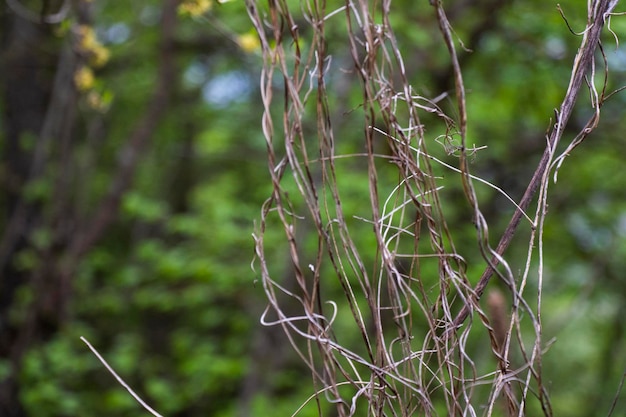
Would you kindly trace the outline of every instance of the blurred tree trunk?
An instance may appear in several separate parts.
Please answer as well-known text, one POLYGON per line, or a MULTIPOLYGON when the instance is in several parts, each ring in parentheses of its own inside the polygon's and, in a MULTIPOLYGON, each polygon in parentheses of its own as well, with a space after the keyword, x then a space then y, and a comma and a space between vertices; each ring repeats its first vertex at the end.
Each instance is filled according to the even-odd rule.
MULTIPOLYGON (((44 130, 50 131, 54 122, 60 122, 66 130, 57 134, 68 135, 74 120, 61 121, 67 114, 69 107, 53 109, 49 107, 55 82, 54 67, 65 66, 59 59, 61 54, 59 41, 53 35, 51 26, 32 21, 4 8, 2 19, 3 72, 1 78, 3 96, 2 100, 4 139, 2 194, 4 211, 2 220, 3 234, 0 244, 0 355, 2 359, 9 360, 12 375, 0 383, 0 416, 18 416, 23 414, 15 375, 20 358, 23 354, 23 347, 16 343, 18 339, 19 325, 10 321, 10 313, 16 302, 16 293, 22 286, 30 284, 32 273, 18 264, 16 255, 29 247, 33 231, 42 223, 42 205, 35 199, 29 199, 25 194, 27 187, 42 178, 50 137, 43 136, 44 130)), ((63 94, 70 102, 74 93, 71 84, 63 94)), ((42 322, 41 330, 28 329, 29 334, 46 333, 42 322)), ((58 84, 63 81, 56 77, 58 84)))
MULTIPOLYGON (((74 75, 85 58, 77 51, 74 26, 64 39, 54 35, 54 27, 37 18, 20 10, 5 9, 2 14, 3 71, 0 75, 2 94, 2 124, 4 140, 0 194, 4 208, 0 241, 0 359, 8 362, 10 375, 0 382, 0 416, 17 417, 26 415, 19 394, 19 372, 24 354, 31 348, 45 342, 57 333, 66 320, 71 297, 75 271, 81 261, 105 234, 108 227, 116 220, 123 195, 131 186, 136 169, 166 109, 175 77, 173 53, 177 0, 164 0, 157 81, 147 106, 120 152, 118 167, 111 175, 109 190, 87 215, 79 217, 79 211, 85 212, 85 207, 78 207, 73 186, 88 190, 90 178, 82 178, 77 172, 79 163, 77 149, 80 127, 77 122, 79 94, 75 86, 74 75), (32 263, 24 263, 28 253, 35 259, 32 263), (23 300, 23 294, 28 294, 28 303, 23 300)), ((90 25, 92 5, 87 0, 74 3, 73 21, 80 25, 90 25)))

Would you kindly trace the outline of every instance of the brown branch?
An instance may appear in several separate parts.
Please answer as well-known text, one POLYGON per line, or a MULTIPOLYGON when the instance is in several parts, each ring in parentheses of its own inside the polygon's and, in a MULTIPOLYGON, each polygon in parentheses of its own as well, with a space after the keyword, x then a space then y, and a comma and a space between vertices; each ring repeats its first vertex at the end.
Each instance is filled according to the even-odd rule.
POLYGON ((74 240, 69 251, 71 258, 69 269, 84 254, 90 250, 101 237, 106 229, 116 218, 123 195, 131 186, 138 163, 142 156, 167 108, 175 78, 174 51, 174 35, 177 17, 177 6, 180 0, 164 0, 161 23, 161 43, 159 49, 159 60, 160 64, 154 93, 144 114, 131 135, 127 144, 121 153, 117 175, 113 178, 111 186, 107 194, 99 205, 99 210, 89 222, 89 227, 74 240))
MULTIPOLYGON (((496 249, 497 255, 502 255, 510 244, 523 216, 523 212, 528 208, 548 168, 551 157, 562 136, 565 127, 573 111, 577 96, 582 86, 586 74, 594 59, 594 53, 600 42, 601 33, 604 26, 604 16, 608 11, 609 0, 600 0, 594 3, 594 7, 589 13, 587 27, 574 62, 569 86, 559 111, 556 114, 556 119, 548 138, 548 142, 544 152, 517 209, 513 215, 496 249)), ((499 262, 497 257, 493 256, 475 288, 472 302, 466 304, 458 314, 453 321, 453 325, 448 332, 458 329, 466 319, 472 308, 482 296, 499 262)))

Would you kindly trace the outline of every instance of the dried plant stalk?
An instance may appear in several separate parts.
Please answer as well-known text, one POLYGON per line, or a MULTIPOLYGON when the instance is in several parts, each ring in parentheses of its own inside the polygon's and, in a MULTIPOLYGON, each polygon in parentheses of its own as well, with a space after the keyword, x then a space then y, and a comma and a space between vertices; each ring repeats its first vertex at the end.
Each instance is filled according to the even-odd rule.
MULTIPOLYGON (((431 0, 430 12, 442 34, 440 46, 448 52, 455 85, 455 106, 447 115, 439 104, 445 94, 429 98, 417 93, 409 82, 403 55, 390 18, 392 1, 353 0, 340 4, 319 0, 301 1, 299 7, 285 0, 247 1, 248 11, 261 40, 264 62, 261 84, 264 113, 262 123, 273 190, 263 209, 260 224, 254 236, 260 272, 269 303, 262 323, 282 326, 297 353, 311 370, 320 413, 331 403, 339 416, 364 415, 381 416, 440 415, 444 406, 448 415, 492 415, 498 407, 507 415, 524 415, 532 395, 545 415, 553 414, 541 375, 542 335, 541 314, 542 239, 549 175, 563 160, 555 154, 588 70, 595 70, 594 56, 610 6, 607 0, 588 1, 588 23, 572 69, 572 79, 546 141, 546 149, 522 199, 496 248, 492 249, 487 222, 481 212, 473 181, 487 182, 471 174, 469 160, 474 150, 466 142, 468 120, 461 64, 457 58, 456 41, 442 1, 431 0), (457 251, 444 211, 441 179, 436 174, 448 169, 462 186, 477 231, 476 244, 487 267, 475 288, 471 285, 462 253, 457 251), (342 142, 336 137, 343 122, 337 111, 360 117, 363 153, 349 156, 359 161, 351 169, 360 169, 369 194, 368 214, 357 221, 344 207, 346 188, 341 181, 342 142), (531 232, 526 269, 521 279, 515 278, 503 256, 524 215, 529 220, 531 232), (276 274, 265 240, 269 228, 282 228, 290 262, 282 277, 276 274), (336 103, 346 99, 338 89, 339 67, 360 80, 362 99, 358 109, 343 109, 336 103), (475 334, 487 335, 494 367, 478 369, 467 342, 475 334), (478 303, 494 273, 508 286, 511 303, 506 307, 502 294, 490 300, 491 316, 478 303), (426 134, 425 119, 431 132, 439 132, 458 159, 456 168, 444 162, 428 149, 436 140, 426 134), (525 294, 526 284, 534 256, 539 258, 539 293, 525 294), (342 333, 347 315, 351 318, 351 327, 360 333, 359 345, 342 333), (369 249, 355 239, 355 231, 367 227, 372 239, 369 249), (522 314, 534 335, 534 343, 524 343, 522 314), (329 289, 337 281, 342 288, 343 298, 331 298, 329 289), (526 215, 537 189, 540 193, 534 216, 526 215), (388 183, 389 162, 395 167, 397 182, 388 183), (317 239, 315 251, 305 240, 317 239), (458 146, 448 141, 451 137, 461 138, 458 146), (335 28, 331 45, 330 24, 335 28), (427 275, 436 270, 436 279, 427 275)), ((570 151, 595 128, 606 94, 589 82, 595 114, 566 152, 570 151)))

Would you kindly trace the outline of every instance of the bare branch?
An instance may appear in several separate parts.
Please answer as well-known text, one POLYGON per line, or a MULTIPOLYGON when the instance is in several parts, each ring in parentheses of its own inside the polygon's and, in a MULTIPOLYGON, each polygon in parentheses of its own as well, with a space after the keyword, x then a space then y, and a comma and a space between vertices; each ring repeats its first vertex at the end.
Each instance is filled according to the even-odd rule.
POLYGON ((88 341, 87 339, 81 336, 80 338, 89 348, 105 367, 116 379, 131 395, 138 403, 155 417, 163 417, 153 409, 142 400, 132 389, 114 370, 100 354, 88 341))

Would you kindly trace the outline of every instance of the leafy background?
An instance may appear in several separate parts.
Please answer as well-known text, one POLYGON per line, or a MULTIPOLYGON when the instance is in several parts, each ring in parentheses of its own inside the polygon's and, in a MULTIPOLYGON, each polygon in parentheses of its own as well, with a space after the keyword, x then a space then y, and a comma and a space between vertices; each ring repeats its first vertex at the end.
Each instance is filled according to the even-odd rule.
MULTIPOLYGON (((258 85, 262 61, 244 2, 185 2, 178 8, 171 57, 175 72, 169 102, 140 155, 132 183, 122 194, 114 217, 89 250, 79 256, 70 274, 71 296, 64 300, 66 313, 50 326, 28 320, 33 310, 47 311, 40 305, 48 290, 68 264, 72 225, 91 220, 120 168, 124 149, 158 86, 161 15, 174 9, 165 2, 80 2, 58 24, 36 24, 44 42, 19 51, 36 61, 37 84, 49 86, 61 66, 63 48, 70 45, 94 77, 89 83, 74 82, 76 114, 65 149, 60 138, 45 150, 47 162, 39 175, 14 179, 17 156, 31 157, 42 143, 35 120, 12 137, 14 99, 8 92, 12 79, 7 68, 2 76, 2 202, 6 209, 1 223, 6 235, 15 219, 15 201, 25 201, 32 217, 19 244, 3 251, 1 298, 0 373, 4 416, 147 415, 78 339, 84 335, 128 383, 155 409, 167 416, 210 416, 291 415, 314 392, 308 371, 294 355, 280 329, 262 327, 258 322, 266 302, 253 264, 253 234, 262 204, 270 196, 258 85), (27 340, 17 360, 12 347, 28 324, 46 328, 27 340), (79 24, 92 28, 96 40, 80 52, 79 24), (106 55, 105 64, 93 62, 99 53, 106 55), (71 226, 59 228, 60 219, 71 226)), ((556 338, 543 360, 556 416, 606 416, 626 365, 626 278, 626 201, 624 197, 624 94, 617 94, 606 104, 599 129, 567 158, 552 193, 545 238, 546 258, 543 317, 547 339, 556 338)), ((554 2, 449 1, 450 14, 456 33, 468 49, 460 56, 469 93, 470 143, 488 148, 477 153, 472 165, 476 173, 519 199, 543 148, 545 130, 564 93, 579 39, 569 31, 554 2)), ((451 88, 449 66, 428 2, 394 1, 394 28, 407 57, 413 86, 434 96, 451 88)), ((349 52, 332 58, 329 81, 346 111, 339 115, 342 153, 360 152, 362 131, 351 127, 351 114, 360 104, 359 84, 340 74, 349 52)), ((343 196, 347 212, 358 214, 369 193, 355 161, 345 160, 339 178, 351 192, 343 196)), ((478 191, 495 236, 505 226, 513 207, 487 187, 478 191)), ((445 204, 459 243, 472 240, 460 193, 449 190, 445 204)), ((604 45, 611 69, 610 82, 615 89, 626 80, 626 52, 608 33, 604 45)), ((3 62, 11 64, 15 51, 13 31, 24 17, 7 6, 2 10, 3 62)), ((276 269, 288 275, 286 248, 279 229, 264 236, 276 269)), ((579 1, 561 1, 561 7, 572 29, 584 28, 585 9, 579 1)), ((507 254, 514 268, 522 269, 525 249, 523 235, 507 254)), ((583 109, 570 121, 572 134, 587 121, 583 109)), ((612 28, 619 36, 626 28, 623 18, 613 17, 612 28)), ((318 416, 314 403, 301 410, 300 416, 318 416)), ((355 240, 366 244, 371 236, 357 228, 355 240)), ((57 112, 51 100, 42 107, 57 112)), ((338 2, 328 2, 328 10, 341 6, 338 2)), ((315 130, 313 118, 306 127, 315 130)), ((39 10, 26 1, 24 7, 39 10)))

